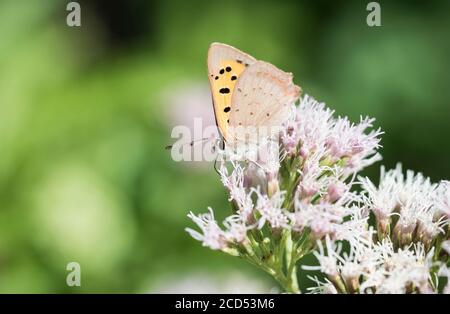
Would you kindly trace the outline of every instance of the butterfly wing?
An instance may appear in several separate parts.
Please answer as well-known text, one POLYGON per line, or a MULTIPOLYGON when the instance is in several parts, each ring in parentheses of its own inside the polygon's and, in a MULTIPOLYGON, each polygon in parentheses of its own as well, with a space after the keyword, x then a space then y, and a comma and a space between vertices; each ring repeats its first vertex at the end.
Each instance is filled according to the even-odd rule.
POLYGON ((256 62, 255 58, 229 45, 218 43, 212 43, 209 49, 207 62, 208 68, 208 75, 210 83, 216 120, 221 135, 227 140, 228 136, 227 132, 229 121, 229 115, 231 111, 231 100, 237 80, 247 67, 256 62))
POLYGON ((292 80, 294 76, 279 69, 273 65, 262 61, 257 61, 246 68, 237 81, 231 101, 231 110, 229 118, 229 126, 234 130, 242 130, 239 132, 233 132, 233 141, 246 140, 242 137, 249 136, 244 132, 254 132, 255 127, 258 131, 263 129, 268 130, 273 130, 281 126, 289 119, 292 108, 291 104, 299 98, 301 91, 300 87, 295 85, 292 80))

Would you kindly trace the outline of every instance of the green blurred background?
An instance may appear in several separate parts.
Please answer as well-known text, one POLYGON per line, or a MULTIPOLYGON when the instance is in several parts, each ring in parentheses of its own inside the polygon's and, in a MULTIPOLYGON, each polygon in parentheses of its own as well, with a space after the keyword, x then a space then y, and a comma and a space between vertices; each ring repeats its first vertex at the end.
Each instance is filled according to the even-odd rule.
MULTIPOLYGON (((175 163, 163 146, 175 141, 169 137, 173 126, 210 112, 205 60, 208 46, 213 41, 228 43, 295 74, 295 81, 305 92, 326 103, 338 113, 357 121, 360 115, 372 115, 385 133, 382 142, 383 163, 390 167, 400 160, 406 167, 422 171, 433 179, 450 178, 450 147, 448 139, 450 128, 450 2, 381 1, 382 27, 366 26, 366 1, 194 1, 176 0, 153 2, 141 0, 127 1, 80 1, 82 27, 66 26, 67 1, 1 0, 0 5, 0 293, 68 292, 199 292, 270 291, 275 285, 271 279, 239 260, 204 248, 185 233, 187 211, 204 212, 209 205, 222 215, 228 214, 227 197, 211 164, 175 163), (66 264, 72 260, 81 264, 81 287, 66 287, 66 264)), ((363 173, 378 178, 379 163, 363 173)))

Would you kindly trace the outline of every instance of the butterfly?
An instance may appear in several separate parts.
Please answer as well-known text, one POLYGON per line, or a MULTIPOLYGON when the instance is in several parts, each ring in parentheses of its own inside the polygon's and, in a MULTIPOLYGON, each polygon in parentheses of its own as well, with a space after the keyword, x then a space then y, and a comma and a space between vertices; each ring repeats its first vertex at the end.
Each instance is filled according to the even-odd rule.
MULTIPOLYGON (((289 118, 292 109, 291 105, 300 97, 301 88, 293 83, 293 74, 284 72, 271 64, 257 59, 231 46, 221 43, 213 43, 209 46, 207 61, 209 79, 217 127, 225 143, 229 145, 235 145, 248 139, 250 133, 257 132, 264 128, 268 130, 284 125, 289 118)), ((260 139, 257 135, 256 140, 260 139)))

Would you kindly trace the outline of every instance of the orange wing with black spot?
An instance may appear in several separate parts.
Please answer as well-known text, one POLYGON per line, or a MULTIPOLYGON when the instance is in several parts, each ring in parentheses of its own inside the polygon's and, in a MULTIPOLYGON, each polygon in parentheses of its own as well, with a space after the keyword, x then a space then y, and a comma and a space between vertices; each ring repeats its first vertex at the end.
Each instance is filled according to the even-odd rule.
POLYGON ((208 73, 211 89, 216 120, 217 125, 222 136, 227 142, 228 138, 228 133, 229 117, 232 105, 231 101, 237 80, 246 68, 257 61, 255 58, 235 48, 225 44, 217 43, 212 43, 209 49, 207 62, 208 68, 208 73))

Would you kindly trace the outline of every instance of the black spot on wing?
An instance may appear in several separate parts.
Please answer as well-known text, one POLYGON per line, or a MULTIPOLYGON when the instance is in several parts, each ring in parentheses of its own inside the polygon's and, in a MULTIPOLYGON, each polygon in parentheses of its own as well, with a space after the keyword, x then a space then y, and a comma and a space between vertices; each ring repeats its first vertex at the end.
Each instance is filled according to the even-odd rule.
POLYGON ((220 90, 219 88, 219 93, 223 94, 227 94, 230 93, 230 89, 228 88, 221 88, 220 90))
POLYGON ((226 113, 230 111, 232 109, 228 106, 224 108, 224 112, 226 113))
POLYGON ((231 79, 232 81, 237 79, 237 78, 234 74, 232 77, 231 75, 231 79))

